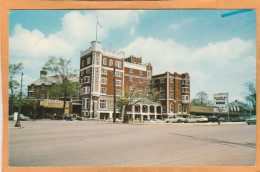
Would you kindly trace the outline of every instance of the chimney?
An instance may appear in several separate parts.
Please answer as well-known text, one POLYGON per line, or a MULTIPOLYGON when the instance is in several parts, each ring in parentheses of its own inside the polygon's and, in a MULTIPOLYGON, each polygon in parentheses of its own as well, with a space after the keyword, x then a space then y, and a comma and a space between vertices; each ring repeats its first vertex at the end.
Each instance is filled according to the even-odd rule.
POLYGON ((40 71, 40 79, 45 79, 47 74, 47 72, 45 71, 40 71))

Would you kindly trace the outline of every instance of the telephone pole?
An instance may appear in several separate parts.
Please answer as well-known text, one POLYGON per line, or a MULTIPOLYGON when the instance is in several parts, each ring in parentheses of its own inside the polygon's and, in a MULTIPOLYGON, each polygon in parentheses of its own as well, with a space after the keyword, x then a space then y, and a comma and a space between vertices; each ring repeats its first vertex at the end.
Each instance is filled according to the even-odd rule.
POLYGON ((22 71, 21 78, 21 85, 20 90, 19 103, 19 107, 17 121, 15 125, 15 127, 21 127, 20 121, 19 117, 20 119, 20 112, 21 106, 21 102, 22 88, 23 74, 23 73, 22 71))
POLYGON ((115 65, 113 66, 114 68, 114 73, 113 80, 114 84, 113 82, 114 88, 114 108, 113 119, 113 123, 117 122, 116 121, 116 87, 115 80, 116 82, 115 77, 115 73, 116 69, 115 71, 115 65))

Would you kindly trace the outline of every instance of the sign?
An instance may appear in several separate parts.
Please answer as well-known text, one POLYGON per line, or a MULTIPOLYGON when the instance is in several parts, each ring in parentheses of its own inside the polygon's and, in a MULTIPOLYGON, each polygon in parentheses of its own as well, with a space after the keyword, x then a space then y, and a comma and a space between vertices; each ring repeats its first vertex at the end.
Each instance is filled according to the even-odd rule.
POLYGON ((18 112, 16 112, 15 111, 13 120, 16 121, 17 121, 18 116, 18 112))
POLYGON ((214 101, 213 99, 214 107, 214 112, 220 112, 227 113, 229 111, 228 100, 228 93, 217 93, 219 94, 214 94, 214 101))

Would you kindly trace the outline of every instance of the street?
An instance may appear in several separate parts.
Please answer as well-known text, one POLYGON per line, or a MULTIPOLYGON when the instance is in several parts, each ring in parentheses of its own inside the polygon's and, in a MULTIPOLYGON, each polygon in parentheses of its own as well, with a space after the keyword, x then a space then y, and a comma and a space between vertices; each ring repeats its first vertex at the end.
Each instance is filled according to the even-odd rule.
POLYGON ((9 166, 14 167, 27 167, 31 166, 36 167, 63 166, 254 166, 256 161, 256 125, 248 125, 244 124, 234 125, 188 125, 184 124, 180 125, 165 125, 167 124, 153 125, 117 124, 81 121, 63 121, 39 120, 37 121, 21 121, 22 128, 14 128, 15 121, 9 121, 9 166))

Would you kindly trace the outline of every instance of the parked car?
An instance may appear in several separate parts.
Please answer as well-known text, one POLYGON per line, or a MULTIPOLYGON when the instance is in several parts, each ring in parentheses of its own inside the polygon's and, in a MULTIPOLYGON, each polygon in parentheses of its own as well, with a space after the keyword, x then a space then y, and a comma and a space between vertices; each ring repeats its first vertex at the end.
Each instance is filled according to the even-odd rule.
POLYGON ((231 117, 230 122, 242 122, 243 120, 243 119, 239 117, 234 117, 236 118, 232 118, 231 117))
POLYGON ((194 117, 198 119, 197 122, 208 122, 208 118, 204 116, 196 116, 194 117))
MULTIPOLYGON (((19 117, 20 120, 26 121, 30 120, 30 117, 26 116, 22 114, 20 114, 19 117)), ((13 114, 9 116, 9 120, 14 120, 14 114, 13 114)))
POLYGON ((249 125, 254 124, 252 125, 256 125, 256 116, 253 116, 251 117, 247 119, 246 118, 246 123, 249 125))
POLYGON ((209 118, 208 116, 208 122, 218 122, 219 118, 218 120, 218 117, 214 116, 210 116, 209 118))
POLYGON ((225 117, 219 117, 219 120, 222 122, 226 121, 225 117))
MULTIPOLYGON (((118 118, 116 118, 116 122, 122 122, 122 120, 118 118)), ((113 122, 113 118, 112 118, 107 121, 112 122, 113 122)))
POLYGON ((9 116, 9 120, 14 120, 14 114, 10 115, 9 116))
POLYGON ((167 123, 176 123, 177 122, 178 123, 185 122, 186 119, 182 117, 176 116, 163 120, 167 123))
POLYGON ((208 118, 203 116, 193 116, 195 117, 188 118, 184 121, 187 123, 191 123, 200 122, 208 122, 208 118))
POLYGON ((71 121, 76 119, 77 118, 77 114, 66 114, 64 118, 66 120, 70 120, 71 121))

